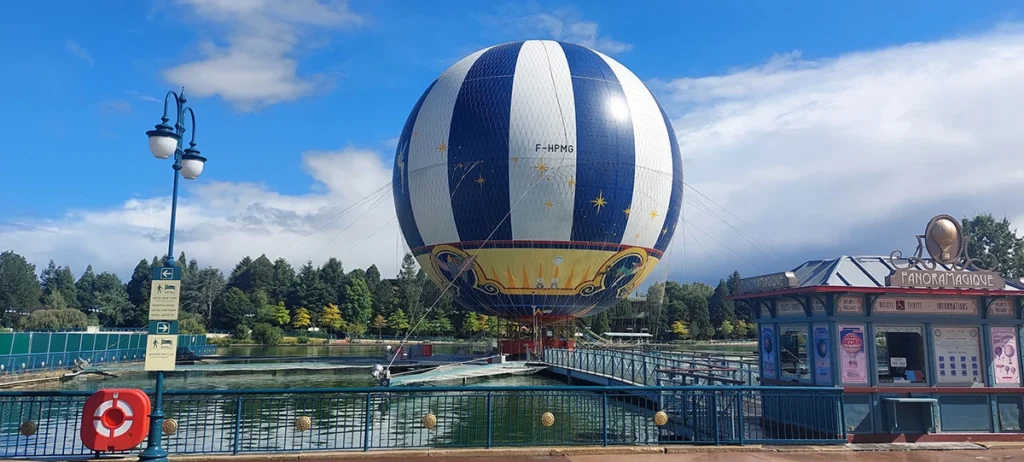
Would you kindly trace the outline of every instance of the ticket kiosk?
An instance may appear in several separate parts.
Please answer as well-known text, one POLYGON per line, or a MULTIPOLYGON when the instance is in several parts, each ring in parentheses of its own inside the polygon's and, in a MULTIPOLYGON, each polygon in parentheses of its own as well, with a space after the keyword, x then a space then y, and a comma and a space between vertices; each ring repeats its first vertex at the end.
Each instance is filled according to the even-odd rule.
MULTIPOLYGON (((1023 440, 1024 405, 1019 348, 1021 340, 1023 283, 980 268, 980 263, 967 254, 966 240, 958 222, 945 214, 932 219, 919 239, 916 253, 905 257, 897 250, 886 256, 841 257, 828 260, 809 261, 789 271, 743 279, 734 300, 748 305, 755 314, 759 331, 760 381, 765 385, 842 387, 844 391, 843 419, 848 438, 857 442, 929 441, 964 441, 986 432, 985 439, 1023 440)), ((764 409, 766 422, 778 417, 772 409, 764 409)), ((791 415, 787 419, 801 425, 803 417, 791 415)))

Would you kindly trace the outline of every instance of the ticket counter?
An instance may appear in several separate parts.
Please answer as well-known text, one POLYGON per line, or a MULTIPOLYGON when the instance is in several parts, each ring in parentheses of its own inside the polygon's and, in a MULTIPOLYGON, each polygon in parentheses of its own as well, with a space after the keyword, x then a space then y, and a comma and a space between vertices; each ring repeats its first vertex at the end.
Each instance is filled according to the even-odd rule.
MULTIPOLYGON (((843 257, 835 259, 807 262, 791 271, 743 279, 734 302, 747 304, 755 314, 759 331, 760 380, 763 385, 835 386, 844 388, 844 421, 849 439, 859 442, 923 441, 959 441, 972 439, 971 434, 987 433, 985 439, 1024 439, 1021 425, 1024 414, 1020 353, 1024 283, 1001 279, 988 288, 903 287, 886 284, 894 272, 894 260, 884 257, 843 257)), ((773 411, 765 408, 765 419, 771 421, 773 411)), ((947 267, 945 271, 969 271, 947 267)))

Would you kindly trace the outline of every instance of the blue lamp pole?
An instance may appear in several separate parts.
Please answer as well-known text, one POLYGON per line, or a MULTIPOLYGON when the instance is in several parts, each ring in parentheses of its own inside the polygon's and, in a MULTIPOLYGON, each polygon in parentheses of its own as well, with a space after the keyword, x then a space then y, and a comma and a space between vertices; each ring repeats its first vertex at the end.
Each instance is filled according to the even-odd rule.
MULTIPOLYGON (((173 156, 174 160, 172 167, 174 171, 168 250, 164 262, 164 267, 173 269, 175 265, 174 254, 174 240, 179 176, 183 176, 187 179, 194 180, 201 174, 206 160, 195 147, 195 133, 196 129, 195 118, 192 108, 187 106, 183 88, 180 93, 169 91, 165 97, 163 114, 161 118, 161 123, 156 125, 154 130, 147 131, 150 150, 156 158, 164 160, 173 156), (192 132, 188 148, 182 150, 182 143, 186 130, 184 126, 186 111, 190 118, 192 132), (172 97, 175 104, 176 123, 172 128, 169 124, 168 109, 172 97)), ((161 436, 163 420, 165 416, 162 408, 164 375, 162 371, 157 371, 155 397, 155 404, 150 415, 150 424, 147 448, 140 454, 139 461, 151 461, 166 462, 168 453, 162 446, 161 436)))

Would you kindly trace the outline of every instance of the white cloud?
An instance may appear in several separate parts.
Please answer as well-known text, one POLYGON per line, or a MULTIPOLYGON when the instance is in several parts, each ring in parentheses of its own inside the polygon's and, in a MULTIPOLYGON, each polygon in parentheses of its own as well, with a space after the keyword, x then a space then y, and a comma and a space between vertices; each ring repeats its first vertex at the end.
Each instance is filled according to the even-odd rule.
MULTIPOLYGON (((395 275, 403 252, 396 244, 398 232, 391 192, 391 165, 382 162, 377 152, 349 147, 335 152, 309 152, 304 154, 304 166, 323 191, 294 195, 280 194, 256 183, 184 182, 178 208, 175 253, 184 251, 188 257, 229 272, 242 257, 266 253, 270 258, 285 257, 298 269, 307 259, 319 264, 332 256, 340 258, 347 269, 364 268, 376 263, 383 275, 395 275)), ((170 197, 146 197, 127 200, 119 207, 101 210, 75 210, 56 220, 18 220, 0 228, 0 242, 26 257, 40 268, 52 258, 60 264, 69 264, 77 274, 91 263, 97 271, 114 271, 126 278, 139 260, 166 253, 170 197)))
MULTIPOLYGON (((825 60, 803 60, 798 53, 777 56, 763 65, 723 75, 652 82, 667 110, 678 116, 674 122, 687 168, 686 181, 775 240, 775 245, 715 207, 717 213, 787 257, 764 250, 774 262, 718 220, 688 204, 685 218, 766 271, 785 270, 807 258, 831 258, 845 253, 886 255, 896 247, 910 252, 928 217, 944 212, 963 217, 983 212, 1017 219, 1017 227, 1024 225, 1024 204, 1018 197, 1024 186, 1020 149, 1024 142, 1018 114, 1024 102, 1024 34, 1018 28, 1004 28, 990 34, 848 54, 825 60)), ((761 271, 694 230, 718 266, 730 271, 735 268, 749 275, 761 271)), ((714 266, 691 239, 686 252, 692 274, 714 272, 714 266)), ((687 200, 707 201, 691 193, 687 200)))
POLYGON ((361 25, 363 18, 349 10, 347 1, 296 0, 292 1, 260 0, 178 0, 184 7, 204 21, 227 28, 226 47, 208 40, 201 43, 202 59, 178 65, 164 71, 164 77, 173 84, 185 86, 191 94, 202 97, 218 95, 233 104, 239 111, 250 111, 265 106, 302 97, 331 85, 331 79, 323 74, 300 75, 297 55, 302 50, 303 40, 313 33, 329 29, 361 25))
POLYGON ((66 38, 65 43, 65 50, 72 55, 89 63, 90 64, 95 64, 93 59, 87 50, 75 41, 66 38))
MULTIPOLYGON (((1024 33, 1013 28, 986 35, 854 53, 825 60, 803 60, 798 53, 780 54, 762 65, 715 76, 652 82, 652 87, 674 120, 685 162, 685 181, 759 230, 755 231, 691 191, 686 193, 685 219, 692 223, 684 253, 680 231, 659 275, 670 271, 673 278, 713 280, 736 268, 744 275, 787 269, 807 259, 853 254, 886 255, 895 248, 911 251, 928 218, 941 212, 961 216, 988 212, 1013 219, 1018 229, 1024 229, 1024 169, 1019 151, 1024 142, 1017 115, 1024 99, 1024 33), (692 203, 706 203, 715 213, 746 232, 746 239, 692 203), (767 243, 774 251, 754 249, 747 239, 767 243), (720 241, 743 256, 738 257, 714 241, 720 241)), ((269 254, 313 230, 340 211, 391 181, 391 169, 375 152, 347 149, 330 153, 306 153, 304 166, 319 185, 307 194, 286 195, 252 183, 187 183, 180 210, 178 248, 208 264, 229 270, 243 255, 269 254)), ((0 230, 0 241, 40 265, 52 258, 79 271, 88 263, 124 274, 140 259, 165 252, 169 198, 135 198, 114 209, 73 211, 57 221, 21 220, 0 230)), ((297 266, 309 258, 316 262, 341 254, 347 269, 377 263, 384 275, 395 273, 402 252, 388 186, 379 205, 360 219, 367 203, 279 253, 297 266)))
POLYGON ((99 112, 103 115, 126 115, 132 113, 133 108, 129 101, 122 99, 116 99, 114 100, 106 101, 99 104, 99 112))
POLYGON ((519 39, 539 38, 547 38, 572 43, 601 51, 608 54, 616 54, 629 51, 634 46, 600 34, 598 23, 583 19, 573 8, 562 8, 551 11, 539 11, 539 7, 531 3, 525 4, 513 3, 499 9, 498 16, 488 17, 487 21, 500 25, 507 29, 515 32, 519 39), (523 15, 523 10, 527 10, 531 12, 523 15))

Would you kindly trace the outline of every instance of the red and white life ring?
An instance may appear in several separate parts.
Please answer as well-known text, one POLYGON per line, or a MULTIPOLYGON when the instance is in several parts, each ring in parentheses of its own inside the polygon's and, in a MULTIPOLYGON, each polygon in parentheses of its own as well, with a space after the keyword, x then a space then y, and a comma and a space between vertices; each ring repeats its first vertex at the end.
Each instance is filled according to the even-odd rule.
POLYGON ((118 399, 120 394, 114 393, 111 399, 102 402, 93 415, 93 422, 95 430, 102 436, 113 438, 119 437, 128 432, 135 418, 134 412, 131 406, 123 400, 118 399))
POLYGON ((149 428, 148 414, 151 408, 148 395, 138 389, 106 389, 98 391, 87 399, 83 411, 81 430, 81 439, 84 445, 94 451, 123 451, 137 447, 147 435, 149 428))

